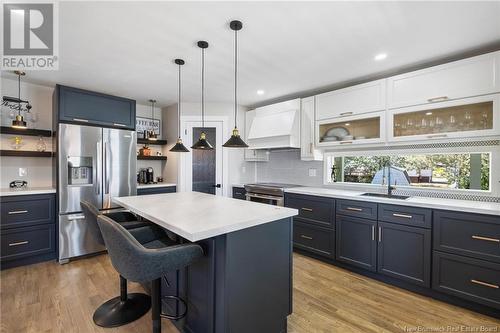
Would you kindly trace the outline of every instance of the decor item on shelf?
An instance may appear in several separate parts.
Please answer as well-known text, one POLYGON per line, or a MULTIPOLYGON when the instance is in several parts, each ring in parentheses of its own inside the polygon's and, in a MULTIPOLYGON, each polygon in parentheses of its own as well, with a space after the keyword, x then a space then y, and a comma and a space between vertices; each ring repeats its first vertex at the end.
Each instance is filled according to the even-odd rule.
POLYGON ((9 188, 27 188, 28 184, 26 181, 22 180, 14 180, 9 183, 9 188))
POLYGON ((343 127, 336 126, 329 129, 328 130, 321 139, 322 142, 328 142, 346 140, 346 139, 350 134, 349 130, 343 127))
POLYGON ((163 181, 163 177, 157 177, 157 183, 162 183, 163 181))
POLYGON ((17 70, 13 72, 18 76, 18 97, 16 98, 5 96, 3 96, 3 102, 12 102, 17 103, 17 114, 12 122, 12 127, 19 129, 27 129, 27 124, 22 114, 22 104, 26 104, 26 109, 29 114, 32 107, 29 102, 30 101, 21 100, 20 96, 21 84, 21 76, 27 75, 24 73, 26 72, 18 71, 17 70))
POLYGON ((205 108, 204 101, 204 81, 205 49, 209 46, 208 42, 204 41, 198 41, 197 45, 201 49, 202 53, 201 76, 201 104, 202 126, 202 131, 199 138, 197 142, 193 144, 192 149, 203 150, 214 150, 213 146, 206 140, 206 134, 204 131, 204 106, 205 108))
MULTIPOLYGON (((156 141, 158 138, 157 134, 156 134, 154 126, 152 127, 146 132, 144 137, 151 141, 156 141)), ((154 106, 156 102, 156 100, 154 99, 150 99, 149 101, 151 104, 151 110, 152 114, 151 119, 152 123, 151 123, 153 126, 154 117, 154 106)))
POLYGON ((152 150, 146 145, 144 145, 139 151, 139 156, 151 156, 151 154, 152 150))
POLYGON ((37 151, 42 152, 46 151, 46 145, 42 136, 39 136, 38 139, 36 147, 37 151))
POLYGON ((234 55, 235 67, 234 77, 235 81, 234 88, 234 104, 235 126, 232 132, 231 136, 228 140, 223 146, 230 148, 248 148, 248 145, 240 138, 239 131, 237 127, 237 110, 238 106, 237 101, 237 82, 238 78, 237 73, 237 65, 238 67, 237 58, 237 53, 238 49, 237 40, 237 32, 242 29, 242 22, 240 21, 234 20, 230 22, 230 28, 234 31, 235 35, 235 47, 234 51, 235 51, 234 55))
POLYGON ((157 151, 156 154, 156 156, 162 156, 162 153, 159 151, 157 151))
POLYGON ((181 135, 180 125, 181 107, 181 66, 185 64, 185 61, 181 59, 175 59, 174 61, 178 66, 178 104, 177 108, 178 112, 178 138, 175 145, 169 150, 172 152, 189 152, 189 151, 184 145, 182 142, 181 135))
POLYGON ((16 136, 13 138, 12 139, 12 143, 11 145, 14 150, 20 150, 24 144, 22 137, 16 136))

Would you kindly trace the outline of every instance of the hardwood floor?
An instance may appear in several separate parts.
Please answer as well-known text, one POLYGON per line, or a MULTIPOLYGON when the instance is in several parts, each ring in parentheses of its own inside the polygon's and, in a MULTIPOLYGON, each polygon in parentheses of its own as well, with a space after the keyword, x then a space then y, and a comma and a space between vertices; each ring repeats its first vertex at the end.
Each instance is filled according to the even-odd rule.
MULTIPOLYGON (((493 332, 500 332, 500 321, 492 318, 393 287, 301 255, 294 254, 294 313, 289 319, 289 333, 316 332, 408 332, 419 327, 434 328, 453 326, 491 327, 493 332)), ((111 265, 106 255, 81 260, 62 265, 51 262, 1 271, 0 291, 1 309, 1 332, 35 332, 40 333, 47 332, 149 332, 151 328, 150 314, 128 325, 112 329, 103 329, 94 325, 91 318, 94 310, 104 301, 118 294, 118 275, 111 265)), ((167 320, 163 320, 163 333, 173 333, 177 331, 167 320)), ((129 283, 129 291, 141 291, 139 284, 129 283)))

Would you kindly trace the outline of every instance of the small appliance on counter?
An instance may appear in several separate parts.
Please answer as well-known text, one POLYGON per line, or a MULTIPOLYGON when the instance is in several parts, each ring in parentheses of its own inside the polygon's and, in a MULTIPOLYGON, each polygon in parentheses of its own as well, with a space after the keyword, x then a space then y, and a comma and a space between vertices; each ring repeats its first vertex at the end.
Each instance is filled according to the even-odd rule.
POLYGON ((154 169, 151 167, 147 167, 149 168, 144 168, 140 169, 137 175, 137 182, 140 184, 154 184, 155 182, 154 173, 154 169))

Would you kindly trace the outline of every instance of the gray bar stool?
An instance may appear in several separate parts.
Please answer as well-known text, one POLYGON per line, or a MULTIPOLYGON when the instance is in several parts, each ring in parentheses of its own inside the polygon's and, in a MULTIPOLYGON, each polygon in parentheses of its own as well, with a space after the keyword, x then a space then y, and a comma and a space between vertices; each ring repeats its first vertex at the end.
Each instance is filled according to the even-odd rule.
MULTIPOLYGON (((122 276, 120 276, 120 296, 115 297, 107 301, 97 308, 93 316, 94 323, 99 326, 104 327, 117 327, 131 322, 141 317, 148 312, 151 306, 151 297, 142 293, 128 293, 127 288, 127 280, 122 276)), ((166 236, 162 230, 149 222, 142 221, 138 221, 136 216, 129 212, 123 211, 121 212, 103 213, 90 203, 82 200, 81 206, 88 224, 88 229, 92 237, 101 245, 105 245, 96 217, 103 215, 110 218, 131 232, 140 242, 147 243, 166 236)))
MULTIPOLYGON (((105 241, 112 264, 117 271, 128 280, 142 283, 147 282, 151 282, 151 286, 153 333, 161 333, 161 317, 172 319, 181 319, 185 312, 180 316, 170 316, 161 312, 161 278, 168 273, 186 267, 204 255, 203 250, 198 244, 190 243, 172 245, 172 241, 168 237, 150 242, 141 244, 133 235, 120 225, 109 218, 102 215, 98 217, 98 223, 105 241)), ((175 296, 167 296, 170 298, 179 298, 175 296)), ((179 299, 184 305, 185 302, 179 299)))

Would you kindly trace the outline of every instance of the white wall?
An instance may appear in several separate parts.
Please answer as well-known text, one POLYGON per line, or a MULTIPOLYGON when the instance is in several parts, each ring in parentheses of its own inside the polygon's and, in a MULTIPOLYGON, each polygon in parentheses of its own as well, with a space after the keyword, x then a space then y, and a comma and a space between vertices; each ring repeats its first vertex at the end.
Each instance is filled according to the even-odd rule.
MULTIPOLYGON (((255 181, 255 162, 244 162, 243 149, 234 149, 228 148, 228 160, 229 184, 225 185, 229 188, 233 184, 247 183, 255 181)), ((227 128, 229 133, 224 133, 224 140, 228 139, 234 125, 234 104, 230 103, 205 103, 205 116, 225 116, 228 120, 227 128)), ((177 105, 173 105, 163 109, 163 127, 167 134, 168 145, 167 150, 173 147, 177 138, 177 105)), ((177 183, 177 179, 179 164, 178 153, 167 152, 168 162, 164 173, 165 181, 177 183)), ((200 103, 182 103, 181 116, 200 116, 201 119, 200 103)), ((242 136, 244 136, 244 113, 247 109, 239 106, 238 115, 238 127, 242 136)))

